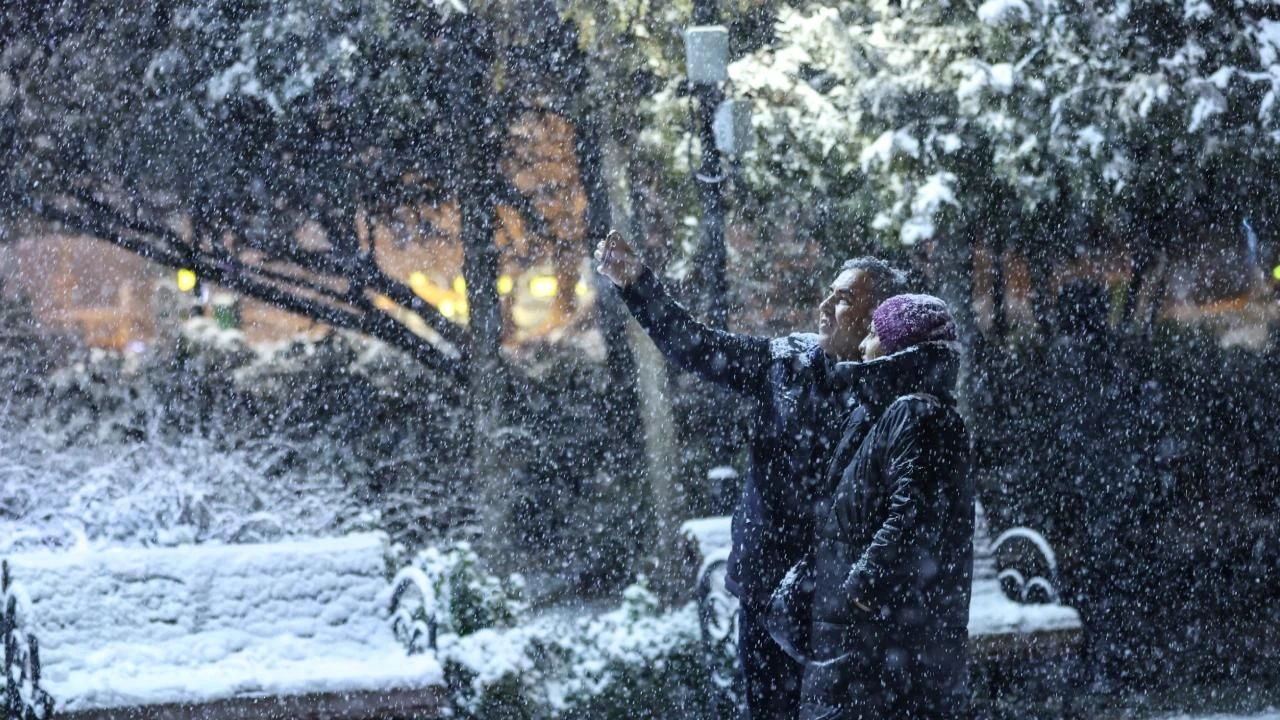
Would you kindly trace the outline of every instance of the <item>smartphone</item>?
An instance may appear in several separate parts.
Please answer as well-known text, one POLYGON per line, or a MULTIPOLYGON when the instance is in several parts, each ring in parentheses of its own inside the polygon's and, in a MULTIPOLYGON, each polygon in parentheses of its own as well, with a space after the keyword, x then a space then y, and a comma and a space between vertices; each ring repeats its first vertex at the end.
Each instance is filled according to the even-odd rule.
POLYGON ((611 231, 606 238, 606 246, 603 264, 610 264, 618 235, 615 231, 611 231))

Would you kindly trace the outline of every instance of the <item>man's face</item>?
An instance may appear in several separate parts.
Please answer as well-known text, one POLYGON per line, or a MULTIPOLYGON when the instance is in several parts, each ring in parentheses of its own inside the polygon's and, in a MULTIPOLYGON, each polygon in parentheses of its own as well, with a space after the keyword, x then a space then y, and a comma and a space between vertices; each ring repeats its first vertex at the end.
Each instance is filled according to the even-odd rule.
POLYGON ((860 356, 859 345, 866 335, 870 324, 870 317, 873 310, 872 277, 862 270, 854 269, 842 271, 831 285, 829 293, 819 306, 819 345, 829 355, 841 360, 857 360, 860 356))

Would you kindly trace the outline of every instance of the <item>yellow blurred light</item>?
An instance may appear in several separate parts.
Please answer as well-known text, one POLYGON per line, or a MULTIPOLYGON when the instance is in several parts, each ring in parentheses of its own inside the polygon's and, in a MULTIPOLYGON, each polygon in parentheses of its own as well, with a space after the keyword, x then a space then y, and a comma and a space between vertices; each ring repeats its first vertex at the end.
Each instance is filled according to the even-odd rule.
POLYGON ((378 295, 374 299, 374 304, 376 308, 385 312, 388 312, 397 307, 396 303, 386 296, 378 295))
POLYGON ((446 299, 439 304, 439 310, 442 315, 447 318, 453 318, 456 311, 454 303, 446 299))
POLYGON ((409 276, 409 285, 415 294, 422 295, 429 284, 429 282, 425 274, 419 271, 414 271, 409 276))
POLYGON ((466 295, 466 284, 465 279, 461 276, 456 276, 453 280, 452 287, 455 292, 460 295, 466 295))
POLYGON ((177 271, 177 285, 179 290, 183 292, 189 292, 193 291, 197 283, 197 277, 194 271, 186 268, 182 268, 177 271))
POLYGON ((1273 269, 1272 274, 1273 278, 1280 281, 1280 265, 1278 265, 1273 269))
POLYGON ((530 279, 529 286, 530 294, 535 298, 545 299, 555 297, 558 293, 558 284, 557 279, 553 276, 536 276, 530 279))
POLYGON ((497 280, 497 290, 500 295, 506 295, 511 293, 514 287, 514 281, 509 275, 500 275, 497 280))
POLYGON ((578 281, 575 286, 575 294, 579 297, 583 297, 587 295, 589 291, 588 286, 583 281, 578 281))

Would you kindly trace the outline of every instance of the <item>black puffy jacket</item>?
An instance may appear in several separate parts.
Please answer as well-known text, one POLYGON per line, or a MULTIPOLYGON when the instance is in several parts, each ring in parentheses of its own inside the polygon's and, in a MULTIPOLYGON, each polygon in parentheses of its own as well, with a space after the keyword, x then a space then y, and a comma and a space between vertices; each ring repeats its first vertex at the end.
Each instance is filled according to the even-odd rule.
POLYGON ((783 574, 809 550, 813 531, 813 500, 824 477, 844 419, 854 403, 854 393, 831 386, 826 375, 829 363, 814 334, 797 333, 775 339, 723 332, 699 323, 675 301, 648 269, 620 294, 631 312, 666 357, 680 368, 747 396, 755 401, 747 473, 732 521, 732 545, 726 584, 746 605, 763 610, 783 574))
POLYGON ((780 643, 808 660, 803 690, 802 718, 857 717, 934 718, 962 717, 967 703, 967 625, 972 576, 973 486, 968 464, 969 438, 953 398, 960 356, 953 343, 925 343, 868 363, 839 367, 856 383, 861 403, 848 420, 827 477, 836 489, 817 513, 814 549, 808 569, 800 566, 788 580, 804 575, 803 583, 782 583, 769 624, 780 643))

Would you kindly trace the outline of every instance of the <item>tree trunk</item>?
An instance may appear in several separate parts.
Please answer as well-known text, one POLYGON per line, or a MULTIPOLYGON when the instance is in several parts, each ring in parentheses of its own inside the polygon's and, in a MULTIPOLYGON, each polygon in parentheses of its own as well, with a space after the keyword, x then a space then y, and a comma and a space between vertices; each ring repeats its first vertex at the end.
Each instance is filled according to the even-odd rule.
POLYGON ((958 398, 960 411, 968 418, 970 384, 969 379, 971 356, 970 351, 979 335, 973 310, 973 237, 970 229, 941 238, 931 260, 937 292, 948 304, 958 327, 959 338, 966 349, 962 363, 959 381, 958 398))
POLYGON ((1049 261, 1043 258, 1043 253, 1030 253, 1025 256, 1032 284, 1031 297, 1031 304, 1037 330, 1041 337, 1046 339, 1052 336, 1052 304, 1053 298, 1050 297, 1050 276, 1049 261))
MULTIPOLYGON (((593 272, 591 276, 596 289, 598 318, 606 346, 611 401, 604 421, 611 427, 617 440, 604 460, 616 491, 613 501, 616 507, 628 508, 629 515, 625 529, 629 537, 626 546, 636 551, 624 561, 635 571, 654 523, 651 515, 642 509, 652 507, 645 502, 641 481, 646 459, 644 452, 651 430, 643 407, 646 401, 637 377, 637 361, 628 329, 627 312, 611 282, 593 272), (645 442, 638 442, 642 434, 645 442)), ((610 188, 606 178, 607 159, 602 146, 599 124, 594 114, 583 113, 576 126, 575 148, 587 202, 587 253, 592 252, 596 243, 605 237, 614 224, 610 188)))
POLYGON ((1161 263, 1154 269, 1156 280, 1150 298, 1142 329, 1142 333, 1144 337, 1150 338, 1163 300, 1167 291, 1169 278, 1170 262, 1167 253, 1161 253, 1161 263))
MULTIPOLYGON (((665 602, 674 603, 686 596, 691 587, 685 565, 684 542, 678 532, 690 509, 687 494, 681 482, 682 469, 670 394, 670 373, 666 359, 639 325, 633 322, 628 324, 630 346, 637 362, 640 413, 644 428, 645 463, 650 500, 653 508, 655 541, 653 545, 657 564, 652 587, 665 602)), ((619 142, 611 143, 607 163, 612 170, 610 176, 618 179, 611 187, 616 206, 627 209, 629 237, 635 247, 644 247, 644 205, 630 154, 625 148, 632 147, 627 138, 621 138, 619 142)))
POLYGON ((990 250, 992 267, 992 335, 997 342, 1002 342, 1007 335, 1008 325, 1005 298, 1006 292, 1005 257, 1005 240, 1000 228, 988 232, 988 241, 990 250))
POLYGON ((459 71, 452 94, 457 146, 456 188, 460 210, 463 269, 469 309, 469 340, 466 350, 471 423, 469 436, 472 484, 479 505, 480 543, 489 559, 500 571, 507 554, 511 469, 502 446, 506 375, 500 351, 502 320, 496 283, 500 260, 495 242, 496 214, 501 178, 497 159, 504 143, 493 120, 501 115, 492 105, 493 64, 492 39, 464 16, 455 27, 464 41, 457 44, 463 55, 454 66, 459 71))
POLYGON ((686 519, 689 504, 680 477, 679 457, 674 430, 675 426, 668 390, 668 373, 665 358, 638 324, 630 323, 628 331, 637 362, 640 411, 644 426, 644 445, 648 483, 654 519, 653 527, 655 535, 654 552, 657 562, 652 588, 665 602, 676 602, 692 589, 683 561, 684 544, 679 534, 679 527, 686 519))
POLYGON ((1144 237, 1136 242, 1131 254, 1131 276, 1124 299, 1124 304, 1121 315, 1121 328, 1132 329, 1139 294, 1147 279, 1155 259, 1155 254, 1151 245, 1144 237))
POLYGON ((470 192, 461 198, 463 261, 463 276, 466 282, 470 321, 470 342, 468 346, 468 378, 471 418, 471 471, 481 504, 481 531, 496 542, 506 535, 508 485, 500 445, 506 379, 500 351, 501 317, 496 286, 498 259, 493 239, 496 204, 482 177, 477 179, 470 192))

